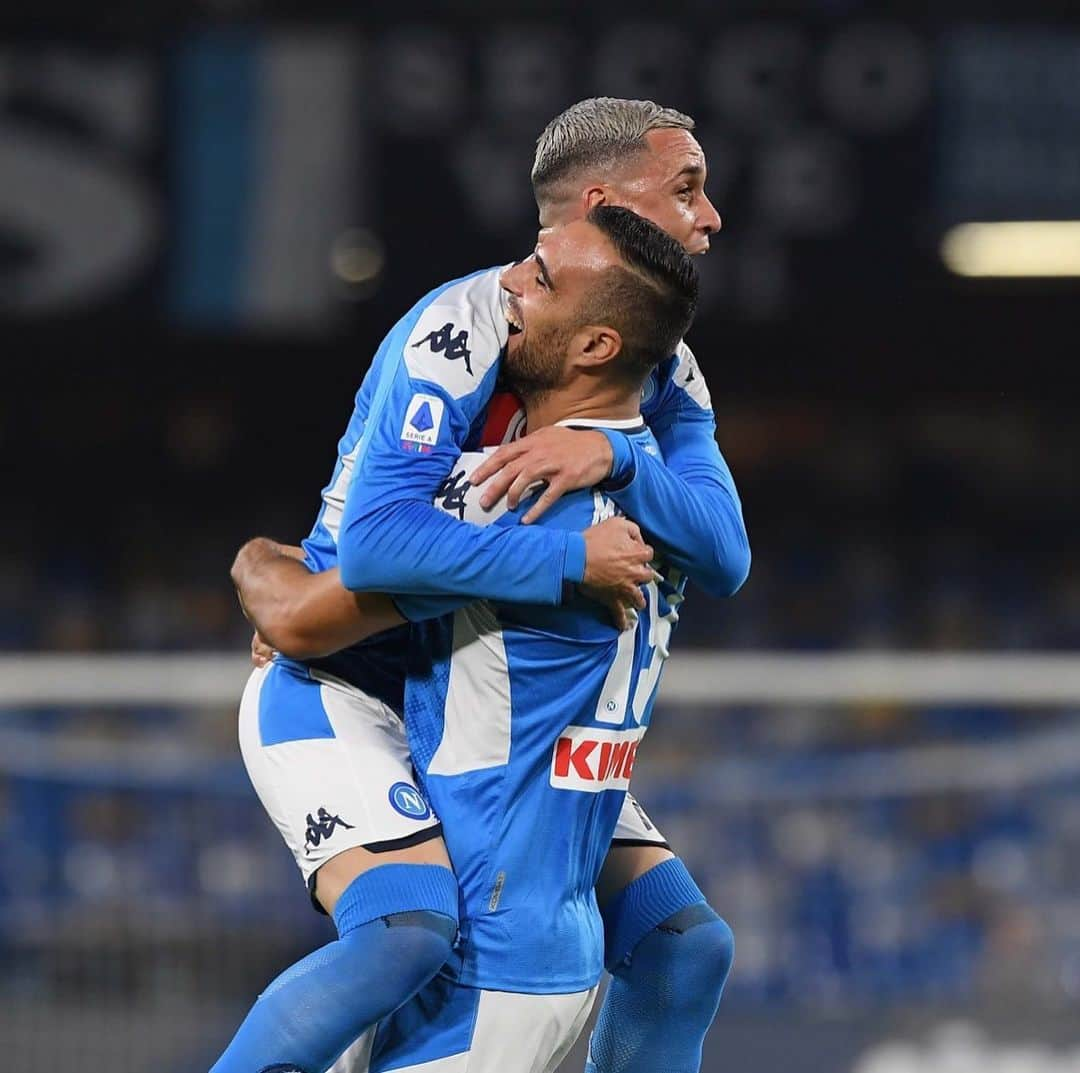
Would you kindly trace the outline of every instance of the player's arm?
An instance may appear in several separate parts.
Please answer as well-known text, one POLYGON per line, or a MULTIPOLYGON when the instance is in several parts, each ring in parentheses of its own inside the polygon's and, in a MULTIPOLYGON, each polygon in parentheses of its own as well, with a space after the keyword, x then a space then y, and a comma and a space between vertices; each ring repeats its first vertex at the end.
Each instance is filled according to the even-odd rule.
POLYGON ((609 432, 613 453, 612 472, 604 491, 628 514, 636 518, 650 537, 663 548, 671 562, 712 596, 730 596, 739 589, 750 571, 750 549, 740 501, 731 473, 715 441, 715 420, 707 386, 689 346, 680 342, 671 375, 647 412, 647 420, 663 456, 663 463, 647 451, 643 443, 609 432))
POLYGON ((676 372, 649 422, 665 461, 650 454, 641 443, 615 430, 543 429, 498 450, 474 474, 474 481, 485 482, 482 503, 486 505, 505 494, 512 508, 534 482, 544 481, 548 486, 523 519, 530 523, 565 492, 598 484, 642 528, 673 564, 713 596, 729 596, 739 588, 749 572, 750 552, 740 501, 730 472, 715 441, 715 423, 708 394, 689 349, 681 345, 676 372))
POLYGON ((750 570, 750 550, 741 505, 731 473, 718 447, 711 412, 699 411, 699 415, 686 415, 674 423, 662 423, 653 431, 664 458, 663 462, 645 449, 645 445, 615 432, 611 434, 614 458, 611 477, 602 487, 621 509, 638 521, 671 562, 712 596, 731 596, 741 587, 750 570))
POLYGON ((377 633, 401 624, 405 621, 389 597, 374 593, 353 593, 342 587, 337 569, 313 574, 302 562, 300 549, 280 544, 266 538, 255 538, 244 545, 237 554, 231 573, 244 612, 259 633, 274 649, 291 658, 308 659, 328 655, 377 633))
MULTIPOLYGON (((587 567, 587 542, 584 534, 536 527, 479 527, 448 516, 433 505, 481 410, 492 395, 499 353, 507 336, 496 279, 479 278, 453 286, 477 288, 466 302, 449 290, 402 321, 382 345, 387 349, 346 500, 337 541, 342 582, 350 590, 425 596, 436 594, 553 605, 561 602, 565 583, 592 582, 606 550, 602 539, 592 538, 587 567), (461 337, 467 331, 468 367, 460 350, 455 357, 447 341, 461 337)), ((607 548, 616 559, 619 549, 607 548)))

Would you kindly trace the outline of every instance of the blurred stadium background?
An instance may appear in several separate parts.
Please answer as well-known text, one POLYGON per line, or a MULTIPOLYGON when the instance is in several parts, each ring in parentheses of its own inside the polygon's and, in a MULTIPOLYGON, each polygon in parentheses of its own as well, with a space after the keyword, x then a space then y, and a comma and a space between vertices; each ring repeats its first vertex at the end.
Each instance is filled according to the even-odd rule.
POLYGON ((738 934, 737 964, 706 1051, 706 1071, 838 1073, 1059 1073, 1080 1069, 1080 692, 1075 652, 1080 639, 1080 453, 1074 380, 1080 244, 1066 228, 1011 237, 996 268, 965 222, 1080 220, 1080 16, 1073 5, 868 4, 852 0, 678 5, 464 4, 365 13, 363 5, 236 0, 81 8, 43 0, 32 16, 5 11, 0 49, 0 443, 6 523, 0 533, 0 1035, 4 1073, 189 1073, 209 1066, 261 985, 328 934, 245 779, 235 743, 234 709, 249 635, 226 578, 233 550, 255 532, 295 540, 309 528, 355 390, 383 331, 432 284, 529 251, 536 226, 527 178, 534 135, 562 107, 592 93, 651 97, 695 114, 725 230, 703 266, 705 301, 691 340, 711 384, 722 446, 742 491, 755 557, 750 582, 727 604, 691 596, 634 786, 738 934))

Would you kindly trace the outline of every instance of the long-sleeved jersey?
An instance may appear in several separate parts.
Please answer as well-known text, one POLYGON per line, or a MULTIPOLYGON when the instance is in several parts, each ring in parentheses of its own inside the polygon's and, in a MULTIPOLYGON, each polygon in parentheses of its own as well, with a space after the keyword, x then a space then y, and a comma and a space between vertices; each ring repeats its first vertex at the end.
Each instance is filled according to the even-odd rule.
MULTIPOLYGON (((645 586, 647 605, 633 630, 618 632, 600 604, 573 594, 558 606, 482 600, 416 625, 410 652, 405 718, 414 768, 439 817, 461 892, 461 940, 445 972, 467 986, 520 992, 569 993, 593 987, 602 972, 604 934, 593 891, 631 778, 637 747, 650 721, 654 696, 683 597, 681 573, 658 562, 666 580, 645 586)), ((489 512, 480 509, 468 476, 485 455, 471 452, 455 462, 435 501, 448 518, 502 529, 515 526, 529 503, 508 512, 504 502, 489 512)), ((567 494, 537 523, 553 532, 582 530, 620 512, 612 500, 598 489, 567 494)), ((655 457, 658 449, 649 430, 641 423, 622 434, 655 457)))
MULTIPOLYGON (((546 527, 481 527, 444 515, 431 504, 460 452, 480 446, 508 332, 499 280, 501 270, 495 267, 447 284, 429 293, 402 318, 383 341, 356 397, 354 411, 338 449, 339 456, 316 523, 304 544, 309 566, 316 571, 339 565, 347 587, 400 594, 399 607, 416 620, 431 614, 423 597, 445 595, 558 605, 565 581, 580 581, 584 571, 584 543, 580 533, 546 527)), ((749 549, 735 484, 714 440, 715 425, 707 389, 690 349, 683 344, 649 376, 642 394, 642 414, 652 429, 665 461, 661 463, 640 443, 616 430, 607 430, 615 461, 606 494, 640 525, 667 560, 711 594, 729 594, 738 588, 749 569, 749 549)), ((400 709, 402 702, 404 633, 384 634, 315 663, 400 709)))

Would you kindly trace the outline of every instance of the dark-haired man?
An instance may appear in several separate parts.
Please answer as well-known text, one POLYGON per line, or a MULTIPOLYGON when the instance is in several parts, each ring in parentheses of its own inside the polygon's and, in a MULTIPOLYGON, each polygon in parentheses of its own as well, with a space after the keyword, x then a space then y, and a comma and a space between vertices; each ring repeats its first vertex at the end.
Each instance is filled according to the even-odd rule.
MULTIPOLYGON (((309 568, 326 571, 338 558, 339 543, 351 585, 411 592, 415 618, 424 595, 451 591, 465 595, 556 604, 564 580, 580 580, 581 548, 602 525, 584 536, 551 531, 528 536, 519 526, 499 534, 466 526, 462 540, 442 526, 431 527, 430 497, 449 476, 457 448, 482 439, 499 443, 512 421, 513 406, 487 406, 502 350, 527 344, 535 321, 510 326, 494 273, 482 273, 436 290, 390 333, 358 397, 323 511, 305 547, 309 568), (404 391, 396 411, 389 403, 396 377, 404 374, 404 391), (409 487, 388 489, 385 478, 406 475, 409 487), (455 447, 437 444, 445 421, 455 447)), ((430 913, 450 919, 448 877, 436 819, 411 786, 406 744, 394 733, 394 660, 403 648, 401 637, 351 647, 327 660, 308 660, 294 688, 260 697, 262 745, 282 769, 269 807, 308 877, 317 873, 319 902, 349 924, 430 913), (329 809, 351 826, 311 846, 305 837, 316 796, 336 795, 350 808, 329 809), (348 790, 325 759, 330 750, 352 750, 353 787, 348 790), (313 699, 313 717, 295 717, 313 699), (301 775, 304 765, 316 772, 313 781, 301 775)), ((733 485, 714 442, 708 395, 688 349, 681 345, 645 382, 643 407, 668 457, 671 473, 641 445, 617 430, 540 429, 522 443, 541 445, 511 459, 504 469, 549 480, 549 489, 563 491, 610 478, 609 496, 645 523, 668 560, 715 594, 737 589, 747 569, 746 537, 733 485)), ((667 1069, 696 1070, 702 1040, 730 962, 730 936, 654 827, 634 809, 626 810, 601 881, 610 964, 616 973, 595 1042, 617 1036, 629 1002, 653 1014, 654 990, 671 991, 667 981, 693 972, 696 986, 655 1007, 655 1017, 635 1016, 638 1062, 626 1069, 655 1069, 658 1047, 667 1069)), ((548 126, 537 147, 538 198, 543 222, 578 217, 599 203, 639 204, 691 249, 700 252, 720 222, 704 194, 704 161, 690 131, 692 121, 647 102, 584 101, 548 126), (572 166, 548 166, 562 155, 572 166)), ((369 630, 386 627, 377 598, 341 590, 334 576, 313 578, 300 565, 266 555, 265 545, 238 565, 244 598, 286 614, 256 616, 281 649, 311 656, 330 653, 365 634, 356 630, 358 603, 369 630), (314 632, 297 624, 329 598, 339 614, 314 632), (299 592, 282 599, 282 572, 294 567, 305 578, 299 592)), ((407 928, 385 928, 365 965, 392 960, 394 971, 376 976, 382 990, 413 988, 405 957, 385 951, 390 935, 404 941, 407 928)), ((418 959, 432 965, 441 944, 417 934, 418 959)), ((636 598, 630 568, 643 545, 627 540, 628 599, 636 598)), ((338 966, 358 990, 356 965, 338 966)))
MULTIPOLYGON (((579 594, 551 607, 501 601, 474 602, 414 628, 405 711, 413 759, 430 801, 445 823, 445 838, 461 889, 460 943, 446 970, 375 1033, 370 1070, 466 1068, 477 1073, 546 1073, 561 1061, 581 1030, 603 967, 603 929, 593 890, 622 807, 638 743, 646 729, 683 586, 679 572, 664 568, 643 588, 647 606, 631 631, 615 629, 599 604, 579 594)), ((693 265, 681 246, 654 225, 626 209, 599 205, 583 219, 541 233, 534 255, 501 274, 510 318, 523 329, 507 342, 503 373, 525 406, 529 427, 613 428, 654 451, 659 449, 640 416, 640 389, 648 373, 677 343, 693 318, 697 286, 693 265)), ((450 469, 454 493, 441 496, 440 507, 455 520, 499 528, 514 527, 525 511, 500 504, 485 512, 469 477, 484 455, 465 452, 450 469)), ((545 513, 539 524, 554 531, 587 530, 618 510, 600 488, 568 493, 545 513)))

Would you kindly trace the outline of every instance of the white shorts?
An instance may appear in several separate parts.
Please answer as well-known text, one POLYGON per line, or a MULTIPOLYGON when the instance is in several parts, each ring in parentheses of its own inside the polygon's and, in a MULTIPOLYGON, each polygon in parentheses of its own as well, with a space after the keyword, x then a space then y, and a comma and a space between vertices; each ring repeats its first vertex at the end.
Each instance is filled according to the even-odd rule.
POLYGON ((438 976, 379 1026, 364 1034, 334 1065, 328 1073, 538 1073, 553 1073, 571 1050, 588 1019, 597 989, 568 994, 526 994, 466 988, 438 976))
POLYGON ((241 699, 239 722, 240 747, 248 775, 264 807, 285 840, 307 882, 322 864, 348 848, 365 847, 373 850, 400 848, 440 835, 442 827, 416 784, 403 722, 388 706, 344 683, 314 670, 304 673, 294 666, 276 662, 252 672, 241 699))
POLYGON ((669 848, 667 840, 651 820, 638 801, 628 792, 623 803, 612 840, 612 844, 637 845, 656 845, 669 848))

